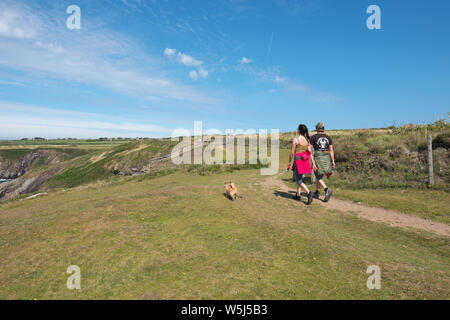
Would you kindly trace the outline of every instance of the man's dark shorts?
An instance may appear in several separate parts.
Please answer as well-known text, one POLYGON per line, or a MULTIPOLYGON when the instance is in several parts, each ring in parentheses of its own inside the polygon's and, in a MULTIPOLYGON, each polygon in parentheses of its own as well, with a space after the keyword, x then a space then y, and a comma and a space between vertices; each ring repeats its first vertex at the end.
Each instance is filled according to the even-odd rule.
POLYGON ((320 171, 314 171, 315 177, 316 175, 317 180, 322 180, 324 177, 325 175, 327 178, 328 180, 332 174, 333 173, 329 173, 325 174, 324 173, 320 174, 318 172, 320 171))
POLYGON ((319 174, 318 172, 320 171, 314 171, 314 173, 316 177, 317 180, 322 180, 324 178, 325 174, 323 173, 319 174))

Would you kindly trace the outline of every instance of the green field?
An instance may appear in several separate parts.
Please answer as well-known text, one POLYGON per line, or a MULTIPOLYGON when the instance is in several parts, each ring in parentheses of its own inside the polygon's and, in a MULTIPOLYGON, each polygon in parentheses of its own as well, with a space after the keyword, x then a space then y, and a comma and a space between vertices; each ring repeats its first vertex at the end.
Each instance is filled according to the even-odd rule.
MULTIPOLYGON (((260 175, 260 165, 197 165, 175 166, 168 161, 157 162, 146 172, 133 176, 133 166, 140 170, 154 158, 169 151, 174 144, 169 140, 148 140, 106 144, 99 148, 90 146, 46 145, 44 149, 52 150, 24 175, 24 179, 37 175, 58 165, 64 167, 33 194, 44 191, 49 193, 33 199, 25 199, 26 194, 0 201, 0 299, 347 299, 450 299, 450 237, 418 229, 396 227, 360 218, 353 212, 326 208, 316 201, 310 207, 292 199, 292 195, 273 186, 273 181, 294 189, 288 173, 276 178, 260 175), (66 268, 75 264, 81 268, 81 290, 68 290, 66 268), (381 290, 369 290, 366 285, 369 265, 378 265, 381 269, 381 290), (232 202, 223 195, 224 181, 234 181, 242 198, 232 202), (113 168, 119 168, 126 175, 113 175, 113 168)), ((329 182, 335 197, 370 206, 395 210, 411 217, 420 217, 436 223, 449 224, 447 170, 437 172, 437 186, 427 189, 425 172, 418 167, 413 179, 401 171, 416 156, 397 158, 390 150, 398 145, 388 132, 350 133, 346 131, 333 135, 338 155, 337 172, 329 182), (381 168, 381 175, 373 175, 391 157, 398 169, 381 168), (357 157, 343 157, 342 153, 350 143, 357 157), (359 173, 348 178, 347 166, 359 173), (383 141, 381 150, 375 151, 379 141, 383 141), (381 154, 383 159, 375 161, 375 154, 381 154)), ((10 162, 23 156, 22 148, 11 143, 0 152, 10 162)), ((284 169, 288 159, 290 134, 284 134, 280 154, 280 170, 284 169)), ((419 152, 421 143, 408 145, 409 152, 419 152)), ((417 133, 401 132, 402 141, 417 133)), ((436 139, 442 132, 433 132, 436 139)), ((438 164, 445 164, 443 157, 438 164)))
POLYGON ((136 298, 169 299, 179 298, 200 299, 241 299, 366 298, 371 299, 449 298, 449 239, 422 232, 407 231, 361 220, 348 213, 329 211, 317 205, 307 207, 297 202, 274 195, 272 190, 266 190, 258 169, 204 176, 174 173, 160 178, 95 184, 59 192, 31 200, 11 201, 0 206, 1 261, 0 286, 0 297, 10 299, 136 298), (82 273, 82 288, 79 292, 66 289, 66 268, 71 264, 79 265, 82 273), (366 286, 366 267, 373 264, 380 266, 382 273, 382 290, 368 290, 366 286), (234 203, 223 197, 223 182, 231 179, 238 185, 244 198, 234 203))

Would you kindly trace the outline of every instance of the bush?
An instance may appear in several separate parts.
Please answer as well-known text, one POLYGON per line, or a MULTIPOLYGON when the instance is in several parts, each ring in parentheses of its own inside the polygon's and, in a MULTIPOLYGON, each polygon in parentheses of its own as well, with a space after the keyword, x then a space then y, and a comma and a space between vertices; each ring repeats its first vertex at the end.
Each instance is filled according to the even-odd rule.
POLYGON ((450 147, 450 131, 443 133, 438 135, 433 139, 432 144, 433 149, 442 148, 449 149, 450 147))

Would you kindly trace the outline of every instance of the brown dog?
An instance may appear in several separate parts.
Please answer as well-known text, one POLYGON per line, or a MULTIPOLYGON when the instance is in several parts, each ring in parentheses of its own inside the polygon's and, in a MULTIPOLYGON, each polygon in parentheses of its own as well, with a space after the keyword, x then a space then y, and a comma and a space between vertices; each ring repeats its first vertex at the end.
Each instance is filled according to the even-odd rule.
POLYGON ((234 201, 237 197, 237 189, 233 182, 225 182, 225 193, 227 197, 234 201))

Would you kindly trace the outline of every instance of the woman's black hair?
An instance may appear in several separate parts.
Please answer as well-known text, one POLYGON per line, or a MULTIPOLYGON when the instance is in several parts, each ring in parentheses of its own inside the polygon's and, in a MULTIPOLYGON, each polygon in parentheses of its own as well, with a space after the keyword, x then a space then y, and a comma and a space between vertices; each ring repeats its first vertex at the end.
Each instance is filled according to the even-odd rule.
POLYGON ((310 142, 310 138, 308 129, 306 125, 302 124, 301 124, 298 126, 298 130, 297 130, 299 134, 305 137, 308 141, 309 142, 310 142))

